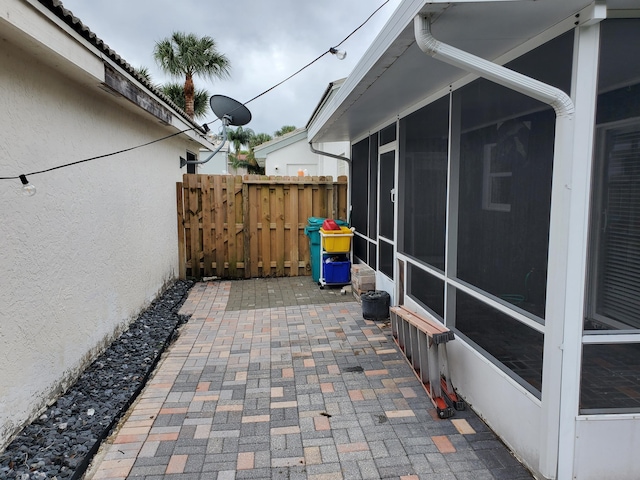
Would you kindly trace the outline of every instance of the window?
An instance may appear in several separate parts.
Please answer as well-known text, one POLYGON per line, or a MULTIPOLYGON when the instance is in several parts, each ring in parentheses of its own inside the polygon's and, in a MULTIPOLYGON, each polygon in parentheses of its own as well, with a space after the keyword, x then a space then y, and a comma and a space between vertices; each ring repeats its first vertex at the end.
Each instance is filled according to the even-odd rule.
POLYGON ((546 266, 547 262, 555 118, 552 110, 526 97, 483 80, 460 90, 462 123, 467 126, 460 139, 460 186, 459 190, 457 278, 539 317, 544 318, 546 295, 546 266), (503 110, 504 117, 488 124, 480 120, 488 120, 484 111, 503 110), (475 109, 479 102, 485 105, 479 112, 475 109))
MULTIPOLYGON (((588 295, 584 330, 603 334, 640 329, 640 63, 634 60, 640 55, 640 19, 609 19, 601 23, 598 87, 591 210, 588 295)), ((640 412, 640 343, 622 343, 621 336, 607 335, 608 343, 585 343, 583 347, 580 396, 580 414, 640 412)))
POLYGON ((369 158, 369 140, 365 139, 352 146, 352 169, 353 177, 351 181, 351 203, 352 207, 351 220, 352 226, 360 233, 366 235, 368 228, 368 198, 369 158))
POLYGON ((391 279, 395 278, 394 277, 393 260, 393 245, 388 243, 384 241, 380 241, 378 249, 379 253, 379 263, 378 267, 380 272, 384 273, 385 275, 391 279))
POLYGON ((640 19, 616 19, 603 22, 601 26, 601 45, 599 75, 599 91, 596 122, 597 123, 591 224, 589 301, 584 329, 593 330, 640 329, 640 70, 640 64, 628 60, 640 56, 640 19))
POLYGON ((353 176, 351 180, 351 203, 352 207, 351 218, 351 223, 357 234, 354 239, 354 255, 363 262, 375 269, 376 257, 368 254, 372 251, 369 242, 375 242, 377 235, 377 217, 378 159, 378 134, 374 134, 352 146, 352 170, 353 176))
POLYGON ((396 124, 394 123, 386 127, 379 131, 379 145, 382 146, 392 142, 396 140, 396 124))
POLYGON ((430 274, 424 270, 409 263, 407 268, 408 274, 408 288, 411 297, 415 299, 437 317, 444 323, 444 281, 430 274))
MULTIPOLYGON (((187 164, 187 173, 190 174, 196 174, 197 172, 196 167, 198 166, 195 164, 187 164)), ((187 162, 197 161, 198 160, 195 154, 191 152, 187 151, 186 156, 187 162)))
POLYGON ((498 311, 460 290, 456 290, 456 329, 491 356, 524 386, 540 398, 542 385, 543 346, 544 340, 543 334, 498 311))
POLYGON ((592 344, 583 346, 583 362, 581 380, 580 413, 585 414, 599 413, 604 410, 608 413, 630 411, 640 412, 640 344, 612 344, 600 345, 592 344))
MULTIPOLYGON (((453 93, 453 104, 460 105, 460 163, 458 206, 457 272, 452 272, 457 278, 514 306, 529 313, 543 321, 546 301, 546 279, 555 131, 555 115, 550 107, 529 97, 486 80, 477 79, 453 93)), ((573 44, 573 31, 552 40, 506 65, 512 69, 568 91, 570 87, 573 44)))
POLYGON ((444 272, 447 187, 449 108, 449 96, 445 96, 401 120, 401 127, 399 177, 399 214, 401 218, 402 226, 399 231, 401 236, 399 250, 439 270, 444 272))
POLYGON ((599 182, 594 222, 595 226, 593 252, 593 302, 589 327, 611 329, 640 328, 640 119, 624 126, 601 127, 597 161, 599 168, 597 178, 599 182))

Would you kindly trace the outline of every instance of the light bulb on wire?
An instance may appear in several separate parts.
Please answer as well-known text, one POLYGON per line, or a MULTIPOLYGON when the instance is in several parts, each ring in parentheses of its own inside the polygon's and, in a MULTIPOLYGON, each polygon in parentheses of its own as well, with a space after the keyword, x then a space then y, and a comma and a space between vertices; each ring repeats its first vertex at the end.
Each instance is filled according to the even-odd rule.
POLYGON ((19 177, 22 183, 22 195, 27 196, 32 196, 36 194, 36 187, 29 183, 29 182, 26 177, 26 175, 20 175, 19 177))
POLYGON ((333 47, 329 50, 330 53, 335 55, 339 60, 343 60, 346 58, 347 54, 347 52, 343 50, 338 50, 337 48, 333 47))

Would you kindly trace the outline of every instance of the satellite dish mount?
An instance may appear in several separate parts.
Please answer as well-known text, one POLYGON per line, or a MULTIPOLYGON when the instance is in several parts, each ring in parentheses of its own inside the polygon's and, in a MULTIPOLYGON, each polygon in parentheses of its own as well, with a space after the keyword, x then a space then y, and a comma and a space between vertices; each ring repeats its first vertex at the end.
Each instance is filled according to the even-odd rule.
POLYGON ((245 105, 229 97, 222 95, 213 95, 210 99, 210 106, 214 114, 221 120, 222 124, 223 138, 219 147, 204 160, 200 161, 187 161, 181 157, 180 160, 180 167, 187 165, 203 164, 207 162, 217 154, 227 141, 227 128, 229 125, 236 126, 243 126, 250 122, 252 115, 245 105))

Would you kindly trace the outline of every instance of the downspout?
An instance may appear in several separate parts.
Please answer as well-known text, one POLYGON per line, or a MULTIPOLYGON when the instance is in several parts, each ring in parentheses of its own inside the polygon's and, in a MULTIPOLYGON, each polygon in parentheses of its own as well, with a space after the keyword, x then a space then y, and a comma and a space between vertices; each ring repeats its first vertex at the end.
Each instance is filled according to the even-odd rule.
POLYGON ((431 17, 419 14, 414 19, 414 33, 416 41, 421 50, 434 58, 472 73, 549 105, 554 109, 556 115, 553 168, 549 241, 548 279, 561 279, 560 288, 547 288, 547 295, 544 349, 545 355, 545 367, 543 371, 543 399, 539 470, 546 478, 555 478, 557 474, 559 440, 560 436, 566 437, 567 424, 562 424, 559 412, 561 405, 559 397, 552 406, 544 400, 551 391, 561 392, 561 376, 551 370, 555 368, 563 369, 563 346, 565 331, 564 309, 567 284, 567 259, 569 250, 567 230, 569 205, 571 200, 571 179, 573 156, 573 122, 575 110, 573 102, 569 96, 561 90, 492 62, 438 41, 431 33, 431 17))
POLYGON ((318 150, 313 147, 313 141, 309 141, 309 146, 312 153, 333 158, 347 162, 348 166, 348 173, 347 193, 347 197, 349 204, 349 210, 348 221, 350 226, 351 221, 350 214, 351 210, 350 193, 350 185, 352 177, 352 161, 347 157, 331 153, 318 150))
POLYGON ((571 98, 561 90, 492 62, 443 43, 433 37, 431 30, 431 20, 429 16, 417 15, 414 19, 414 30, 416 41, 421 50, 434 58, 480 76, 499 84, 545 103, 553 107, 557 117, 573 117, 575 109, 571 98))

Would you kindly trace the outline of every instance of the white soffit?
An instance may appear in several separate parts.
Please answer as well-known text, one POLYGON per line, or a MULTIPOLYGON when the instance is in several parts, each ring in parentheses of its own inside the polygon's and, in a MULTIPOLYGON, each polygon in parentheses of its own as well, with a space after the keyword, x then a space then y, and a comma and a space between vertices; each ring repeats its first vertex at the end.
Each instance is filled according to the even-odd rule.
MULTIPOLYGON (((416 45, 413 30, 413 18, 418 14, 430 13, 434 15, 433 34, 439 40, 486 59, 494 60, 568 19, 592 4, 593 0, 498 0, 484 1, 470 0, 444 1, 404 0, 397 9, 336 94, 327 104, 309 126, 308 137, 316 142, 348 141, 368 133, 371 128, 389 121, 414 105, 467 75, 464 71, 445 64, 426 55, 416 45)), ((607 7, 613 9, 633 8, 639 0, 607 0, 607 7)))

